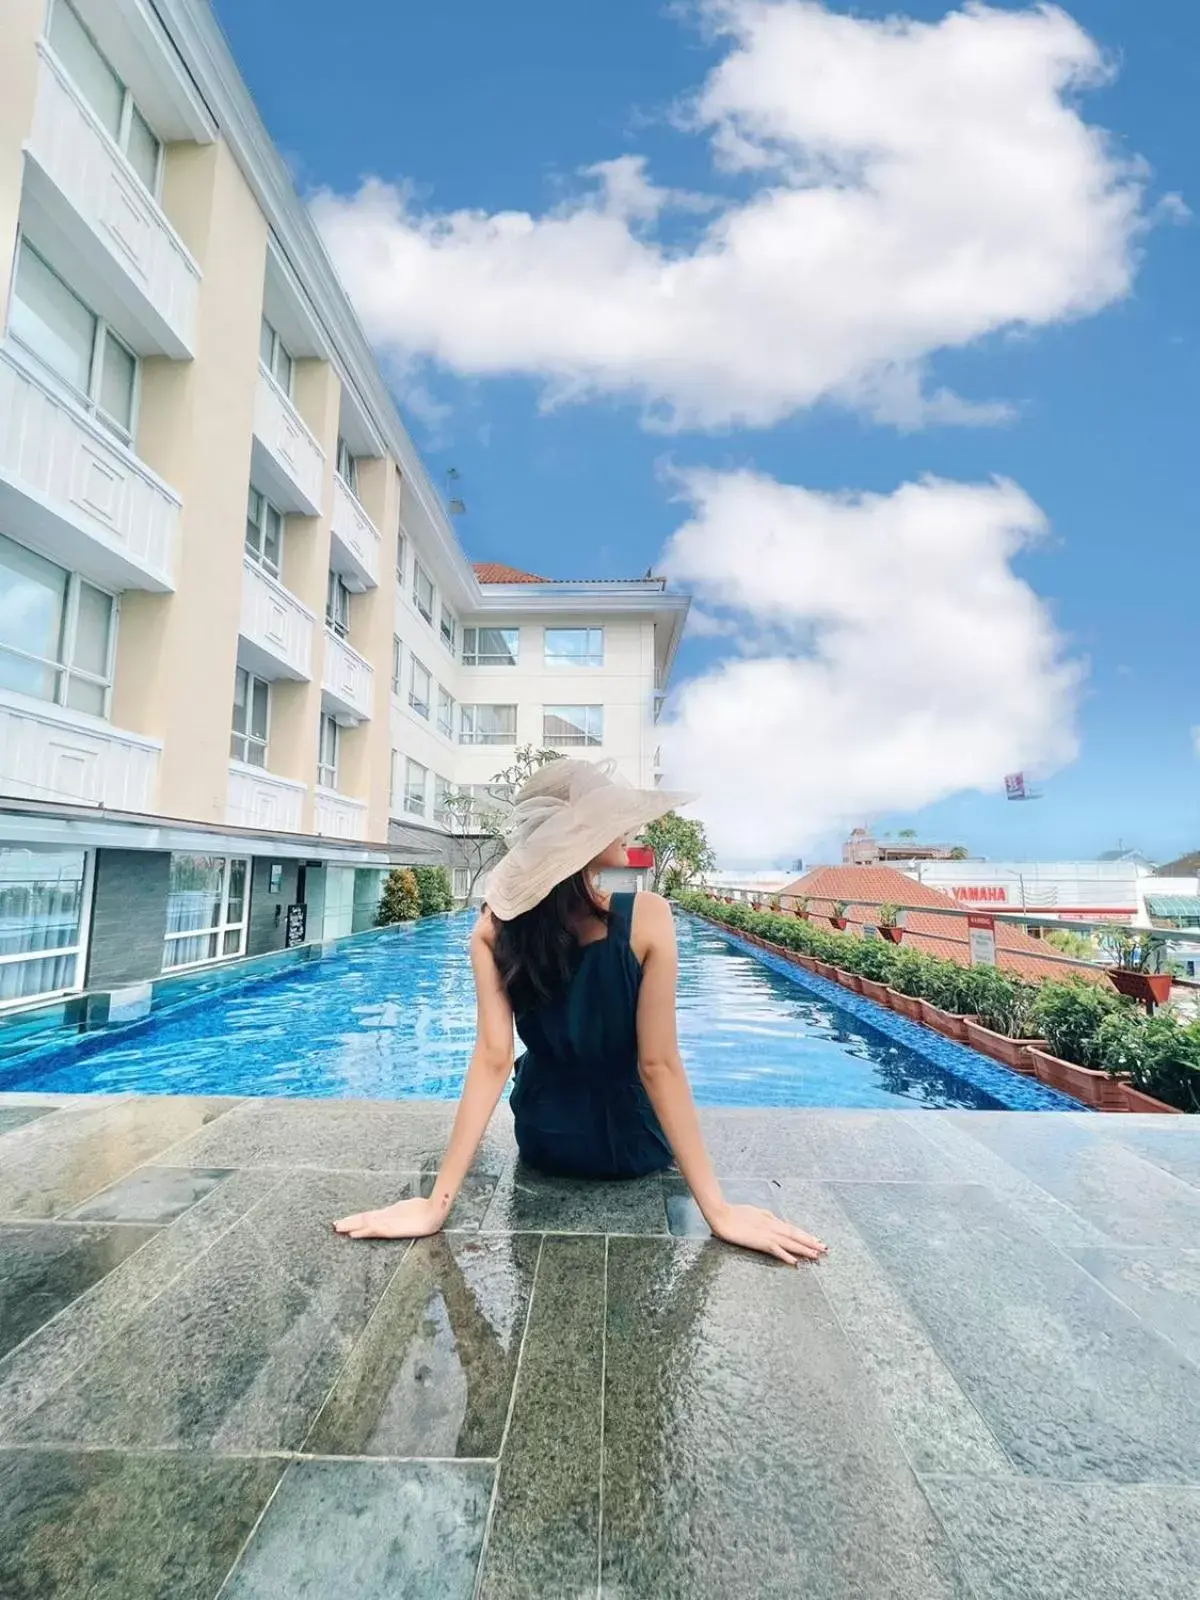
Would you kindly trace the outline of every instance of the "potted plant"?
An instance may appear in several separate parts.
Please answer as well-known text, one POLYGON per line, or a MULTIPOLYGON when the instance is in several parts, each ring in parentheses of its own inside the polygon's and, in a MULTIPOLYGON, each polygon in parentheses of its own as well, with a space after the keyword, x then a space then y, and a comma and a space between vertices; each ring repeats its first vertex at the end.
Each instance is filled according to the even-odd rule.
POLYGON ((1163 943, 1150 932, 1115 925, 1101 933, 1100 942, 1105 951, 1113 957, 1115 964, 1105 969, 1111 982, 1118 992, 1141 1003, 1150 1011, 1169 1000, 1173 980, 1170 972, 1163 970, 1163 943))
POLYGON ((965 969, 956 962, 933 957, 926 968, 926 985, 919 1002, 922 1023, 956 1042, 965 1042, 966 1007, 962 997, 962 980, 965 969))
POLYGON ((840 931, 845 929, 847 925, 846 913, 848 909, 848 902, 841 900, 833 902, 829 919, 832 927, 840 931))
POLYGON ((901 908, 893 904, 884 904, 879 907, 878 918, 878 932, 882 938, 894 944, 899 944, 903 937, 903 929, 900 922, 901 908))
POLYGON ((792 909, 795 917, 801 920, 807 920, 809 915, 810 897, 805 895, 794 897, 792 909))
POLYGON ((1106 1020, 1123 1007, 1120 1000, 1097 984, 1081 979, 1044 982, 1038 993, 1035 1010, 1038 1028, 1045 1036, 1045 1047, 1028 1049, 1038 1080, 1099 1110, 1123 1110, 1126 1103, 1125 1085, 1103 1070, 1100 1039, 1106 1020))
POLYGON ((1028 1052, 1046 1047, 1046 1040, 1036 1033, 1034 1019, 1037 990, 1034 986, 1007 975, 992 966, 981 965, 963 969, 961 982, 964 999, 963 1041, 972 1048, 1027 1076, 1035 1076, 1035 1068, 1028 1052))

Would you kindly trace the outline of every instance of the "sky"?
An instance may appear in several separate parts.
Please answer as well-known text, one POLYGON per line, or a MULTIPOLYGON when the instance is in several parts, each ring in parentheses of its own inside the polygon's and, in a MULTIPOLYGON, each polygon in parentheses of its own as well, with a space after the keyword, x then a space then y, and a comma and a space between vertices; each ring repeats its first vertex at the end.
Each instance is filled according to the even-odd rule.
POLYGON ((1124 842, 1162 861, 1200 844, 1200 542, 1190 457, 1198 416, 1198 269, 1200 14, 1182 0, 1077 0, 1069 9, 759 0, 610 0, 602 7, 529 0, 328 6, 320 0, 215 0, 245 78, 315 217, 436 481, 455 468, 466 553, 556 577, 636 577, 653 568, 696 596, 663 727, 668 782, 702 792, 698 809, 726 862, 828 860, 851 824, 959 842, 990 857, 1086 858, 1124 842), (1027 772, 1037 801, 1005 802, 1004 773, 1027 772))

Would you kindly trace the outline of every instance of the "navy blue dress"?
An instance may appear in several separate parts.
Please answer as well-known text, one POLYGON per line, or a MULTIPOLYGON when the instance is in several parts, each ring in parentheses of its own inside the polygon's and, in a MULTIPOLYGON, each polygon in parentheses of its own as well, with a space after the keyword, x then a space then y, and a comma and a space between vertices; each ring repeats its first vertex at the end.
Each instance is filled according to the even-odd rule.
POLYGON ((518 1060, 511 1100, 518 1148, 524 1162, 547 1173, 596 1178, 630 1178, 666 1169, 672 1162, 672 1152, 639 1078, 636 1017, 642 970, 630 944, 634 894, 612 895, 607 937, 581 946, 568 988, 556 1001, 525 1010, 514 1019, 526 1053, 518 1060))

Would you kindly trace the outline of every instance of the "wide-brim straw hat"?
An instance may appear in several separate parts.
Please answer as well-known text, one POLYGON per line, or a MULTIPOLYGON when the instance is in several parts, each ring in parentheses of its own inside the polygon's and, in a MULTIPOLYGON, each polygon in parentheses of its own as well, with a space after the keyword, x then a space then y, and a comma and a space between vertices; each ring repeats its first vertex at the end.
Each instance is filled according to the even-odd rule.
POLYGON ((579 759, 558 759, 548 762, 527 781, 516 796, 505 834, 509 849, 488 878, 485 893, 487 907, 499 920, 510 921, 538 905, 555 887, 583 869, 608 846, 697 797, 690 794, 635 788, 616 778, 614 762, 594 763, 579 759))

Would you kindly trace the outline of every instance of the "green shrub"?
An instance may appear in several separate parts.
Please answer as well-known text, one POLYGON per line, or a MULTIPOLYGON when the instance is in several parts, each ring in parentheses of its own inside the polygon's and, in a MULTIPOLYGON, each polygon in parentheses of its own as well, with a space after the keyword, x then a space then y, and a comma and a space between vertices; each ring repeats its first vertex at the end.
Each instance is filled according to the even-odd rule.
POLYGON ((1036 1004, 1036 1026, 1047 1041, 1050 1053, 1079 1065, 1093 1067, 1101 1065, 1098 1049, 1099 1030, 1106 1017, 1118 1008, 1119 1002, 1115 993, 1082 979, 1049 980, 1040 986, 1036 1004))
POLYGON ((1200 1021, 1183 1026, 1172 1015, 1160 1013, 1145 1020, 1146 1046, 1141 1066, 1133 1068, 1133 1086, 1186 1112, 1200 1113, 1200 1021))
POLYGON ((450 874, 447 867, 424 865, 412 869, 417 884, 420 906, 419 914, 423 917, 450 911, 454 905, 450 874))
POLYGON ((383 926, 416 919, 421 913, 421 899, 416 876, 412 868, 395 866, 389 873, 384 883, 376 924, 383 926))
POLYGON ((961 968, 958 983, 958 1000, 962 1013, 975 1015, 983 1026, 1010 1037, 1019 1038, 1035 1037, 1035 1004, 1038 990, 1035 986, 1004 973, 992 966, 980 965, 961 968))

